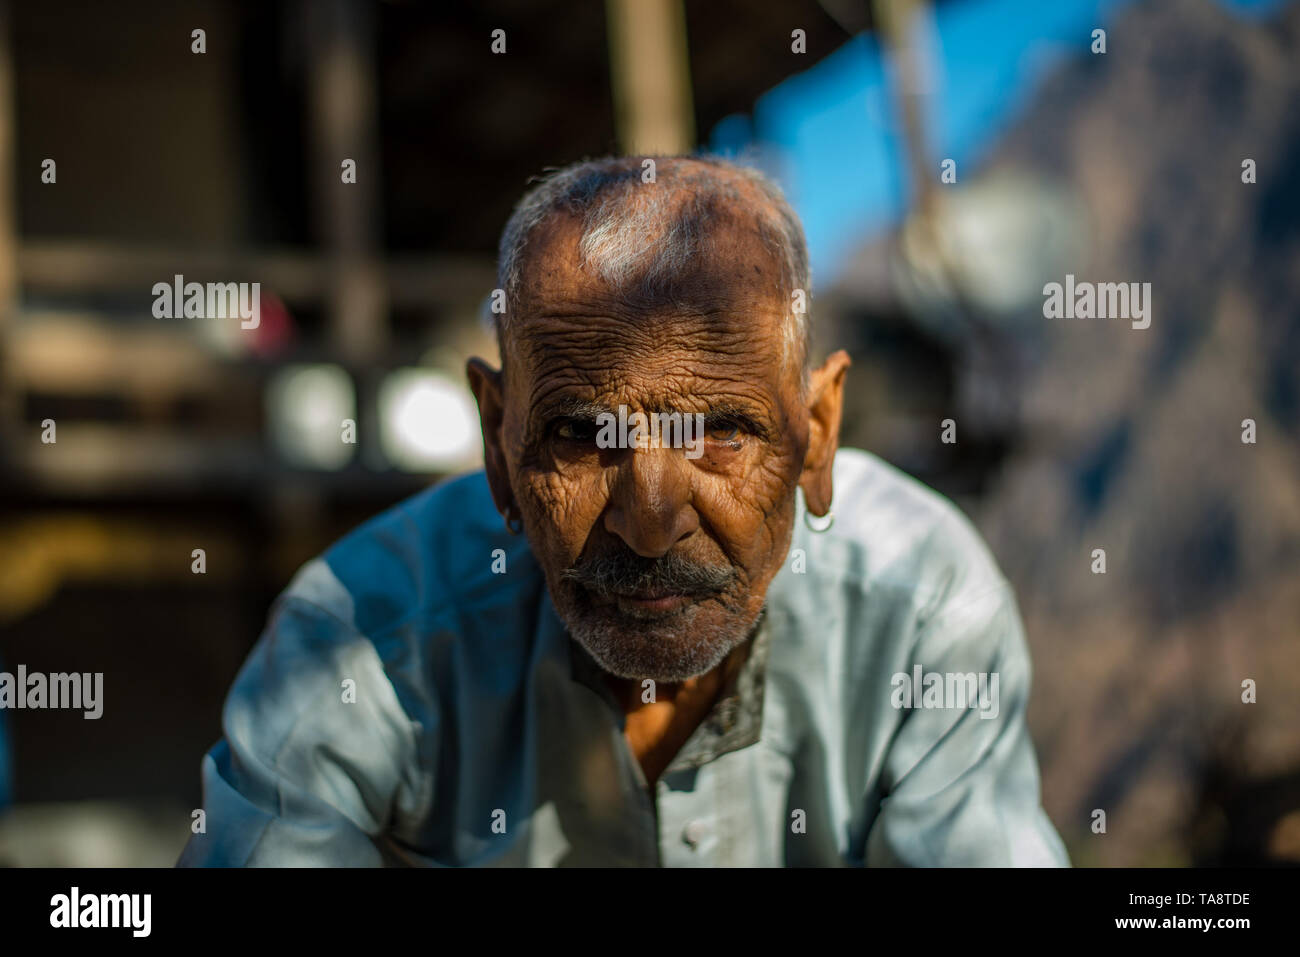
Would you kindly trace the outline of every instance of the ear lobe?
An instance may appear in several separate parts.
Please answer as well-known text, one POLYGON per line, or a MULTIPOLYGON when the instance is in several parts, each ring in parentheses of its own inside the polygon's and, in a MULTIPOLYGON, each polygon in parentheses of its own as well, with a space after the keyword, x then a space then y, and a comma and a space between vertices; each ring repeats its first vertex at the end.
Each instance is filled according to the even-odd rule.
POLYGON ((466 373, 479 410, 483 440, 485 471, 495 507, 504 518, 515 509, 501 435, 505 411, 502 373, 475 356, 467 362, 466 373))
POLYGON ((844 378, 851 361, 846 352, 839 350, 827 358, 823 365, 812 374, 809 393, 809 440, 800 482, 809 511, 820 518, 830 510, 833 492, 832 476, 834 459, 837 448, 842 415, 844 378))
POLYGON ((799 485, 804 491, 806 504, 809 512, 818 517, 823 517, 830 511, 833 494, 832 476, 830 468, 825 468, 812 472, 806 472, 799 485))

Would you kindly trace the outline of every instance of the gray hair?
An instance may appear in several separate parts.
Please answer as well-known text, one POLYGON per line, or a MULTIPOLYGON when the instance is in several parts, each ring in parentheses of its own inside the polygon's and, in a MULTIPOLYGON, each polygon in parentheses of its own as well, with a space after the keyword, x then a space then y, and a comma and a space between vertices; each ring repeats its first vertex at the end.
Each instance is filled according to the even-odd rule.
POLYGON ((682 274, 719 227, 739 209, 750 215, 759 235, 781 266, 780 293, 787 303, 784 347, 787 358, 797 358, 805 380, 810 356, 810 332, 806 309, 796 313, 789 307, 795 290, 803 290, 805 301, 811 292, 807 248, 800 222, 778 186, 756 170, 713 157, 656 157, 655 185, 642 184, 643 157, 608 157, 580 162, 548 173, 520 199, 504 229, 499 243, 498 284, 505 294, 507 311, 495 317, 504 361, 506 335, 519 293, 524 250, 534 229, 554 214, 561 211, 582 216, 580 258, 605 281, 635 297, 656 301, 672 300, 676 278, 682 274), (737 183, 753 185, 764 202, 756 205, 737 188, 737 183))

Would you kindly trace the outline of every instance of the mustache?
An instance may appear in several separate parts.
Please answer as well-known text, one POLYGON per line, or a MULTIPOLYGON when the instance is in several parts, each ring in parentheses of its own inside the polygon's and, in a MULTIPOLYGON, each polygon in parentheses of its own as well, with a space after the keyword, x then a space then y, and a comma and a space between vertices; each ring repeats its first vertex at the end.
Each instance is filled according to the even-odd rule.
POLYGON ((620 551, 586 559, 565 570, 562 576, 564 580, 575 582, 596 595, 607 598, 641 592, 679 594, 700 597, 719 593, 732 583, 737 574, 732 567, 698 563, 671 551, 660 558, 648 558, 625 549, 620 551))

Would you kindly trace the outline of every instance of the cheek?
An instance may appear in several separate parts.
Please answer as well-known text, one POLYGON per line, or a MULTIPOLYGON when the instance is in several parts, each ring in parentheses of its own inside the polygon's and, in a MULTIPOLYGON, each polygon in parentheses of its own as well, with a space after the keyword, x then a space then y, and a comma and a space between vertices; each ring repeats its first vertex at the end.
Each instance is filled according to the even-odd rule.
POLYGON ((744 569, 751 584, 766 583, 776 573, 788 548, 793 525, 794 493, 798 478, 788 455, 765 456, 751 468, 738 473, 697 476, 696 507, 734 563, 744 569))
POLYGON ((792 539, 795 512, 793 495, 786 502, 767 517, 765 542, 767 547, 762 559, 763 571, 759 579, 764 589, 779 571, 787 556, 792 539))
POLYGON ((604 470, 567 468, 559 471, 522 469, 517 473, 516 494, 533 527, 543 530, 544 547, 567 567, 579 556, 608 501, 608 490, 604 470))

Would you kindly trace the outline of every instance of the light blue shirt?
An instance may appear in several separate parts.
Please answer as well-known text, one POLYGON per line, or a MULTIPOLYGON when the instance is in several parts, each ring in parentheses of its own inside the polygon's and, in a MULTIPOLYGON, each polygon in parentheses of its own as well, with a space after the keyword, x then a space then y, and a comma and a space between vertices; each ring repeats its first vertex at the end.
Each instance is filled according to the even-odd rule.
POLYGON ((480 471, 423 491, 360 527, 302 568, 273 608, 267 628, 232 686, 223 714, 224 737, 202 761, 206 830, 190 838, 181 865, 611 865, 615 866, 1068 865, 1063 845, 1040 806, 1038 768, 1024 716, 1031 669, 1013 592, 968 522, 950 502, 866 452, 841 448, 834 463, 834 524, 820 534, 805 527, 801 492, 790 555, 774 580, 744 664, 659 780, 650 789, 622 733, 623 717, 589 656, 566 634, 525 538, 508 536, 480 471))

